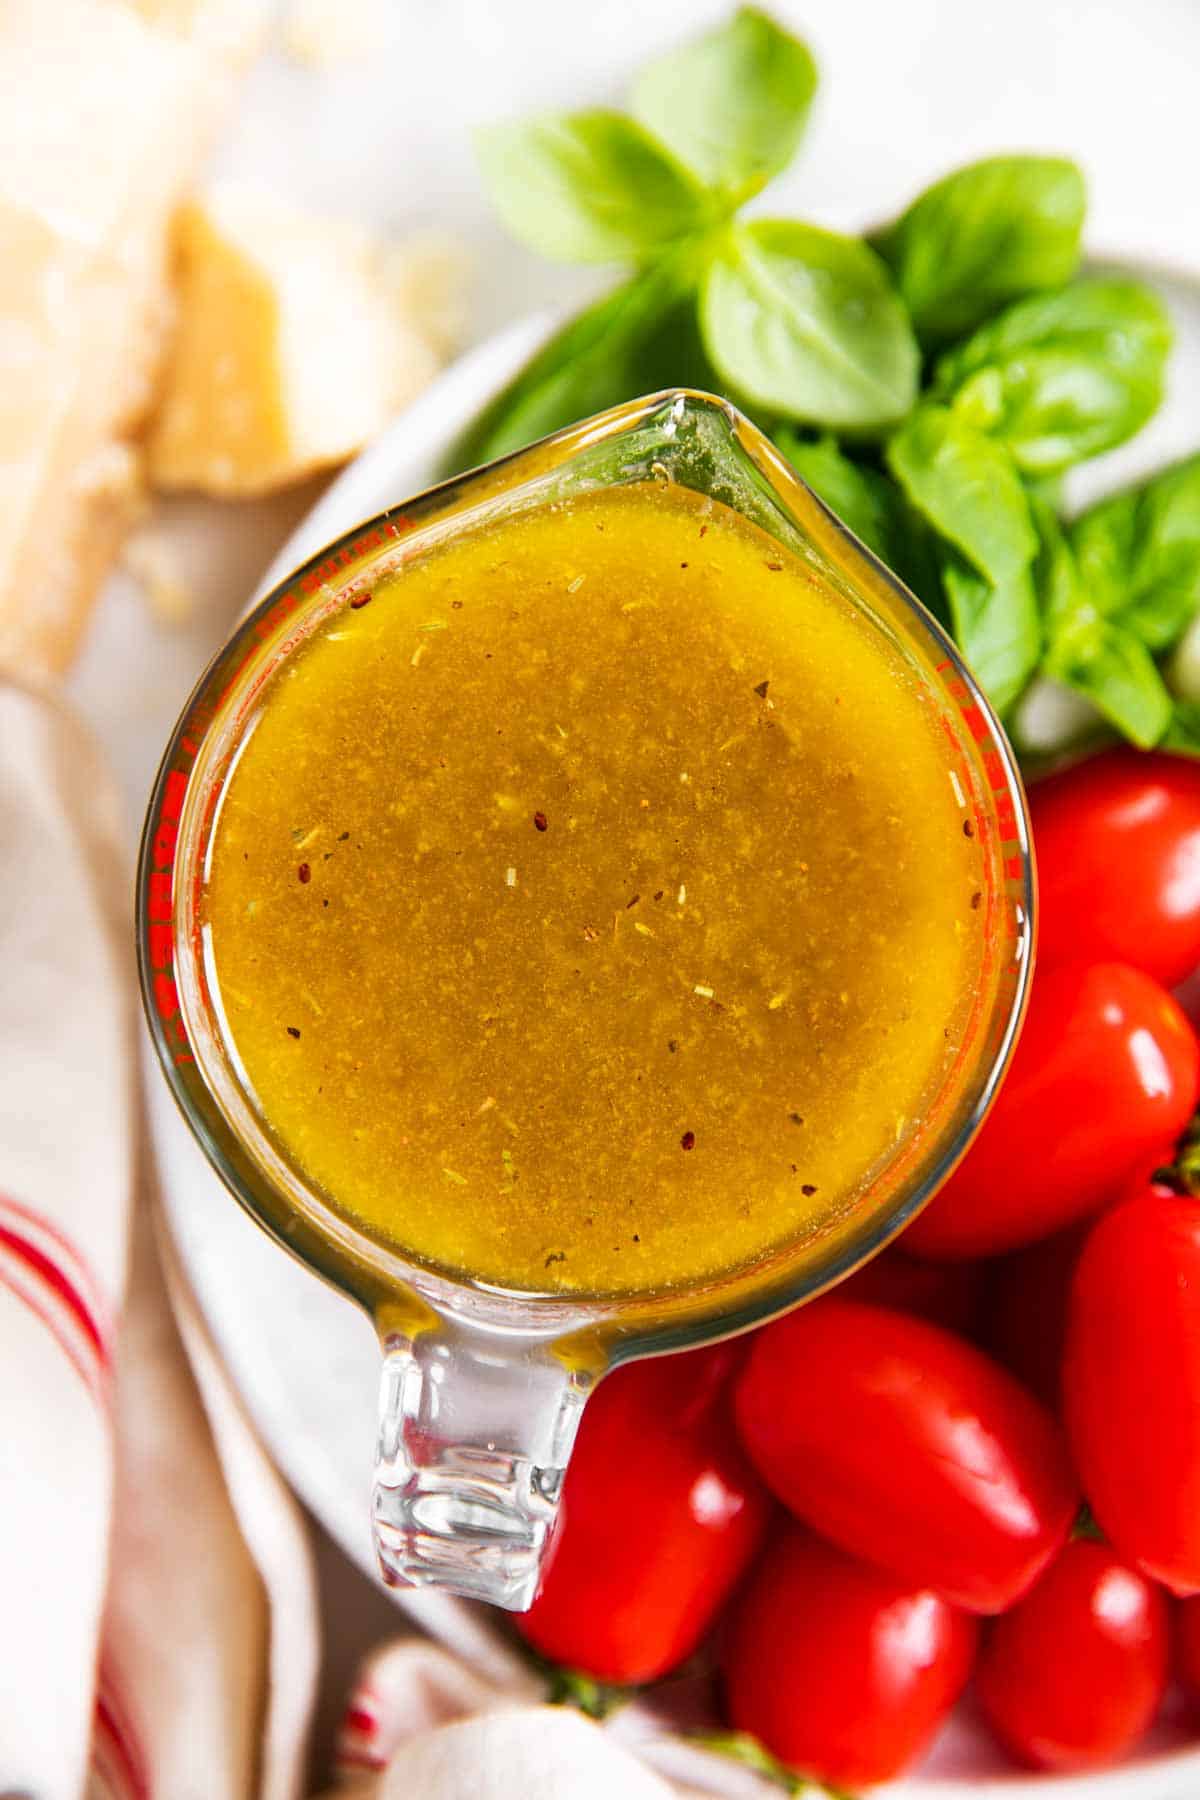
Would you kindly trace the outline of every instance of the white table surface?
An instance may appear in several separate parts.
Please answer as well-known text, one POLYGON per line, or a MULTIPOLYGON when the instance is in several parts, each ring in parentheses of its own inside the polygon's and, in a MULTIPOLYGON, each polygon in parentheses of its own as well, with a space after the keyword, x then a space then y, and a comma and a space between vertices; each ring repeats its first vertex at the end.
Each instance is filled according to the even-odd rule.
MULTIPOLYGON (((954 164, 997 149, 1061 150, 1081 160, 1092 188, 1088 235, 1092 248, 1200 269, 1200 0, 808 0, 776 0, 775 13, 807 37, 819 58, 822 80, 805 148, 758 207, 852 230, 895 211, 927 180, 954 164)), ((252 77, 216 162, 217 173, 254 180, 315 208, 401 230, 433 224, 461 235, 478 264, 472 336, 480 336, 533 307, 582 298, 605 280, 603 273, 550 268, 505 239, 490 215, 474 169, 469 133, 476 123, 529 110, 619 100, 625 80, 641 59, 730 10, 713 0, 383 0, 380 42, 364 60, 314 72, 270 55, 252 77)), ((183 626, 156 621, 132 581, 118 573, 108 586, 70 688, 108 748, 126 795, 132 842, 159 751, 194 678, 248 596, 274 550, 319 491, 315 485, 273 501, 233 506, 183 499, 162 512, 190 578, 195 602, 183 626)), ((354 1654, 387 1626, 386 1604, 337 1551, 322 1552, 322 1588, 330 1639, 325 1718, 330 1718, 354 1654)))

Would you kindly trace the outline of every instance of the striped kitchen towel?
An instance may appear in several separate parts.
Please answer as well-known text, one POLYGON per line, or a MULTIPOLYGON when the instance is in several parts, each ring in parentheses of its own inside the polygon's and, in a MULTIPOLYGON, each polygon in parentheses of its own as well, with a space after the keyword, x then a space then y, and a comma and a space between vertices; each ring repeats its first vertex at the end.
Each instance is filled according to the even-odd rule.
POLYGON ((295 1507, 249 1429, 177 1273, 169 1299, 155 1229, 152 1170, 140 1121, 129 873, 110 782, 89 739, 56 703, 8 684, 0 697, 0 1793, 52 1800, 292 1800, 302 1789, 305 1726, 316 1673, 315 1607, 308 1551, 295 1507))

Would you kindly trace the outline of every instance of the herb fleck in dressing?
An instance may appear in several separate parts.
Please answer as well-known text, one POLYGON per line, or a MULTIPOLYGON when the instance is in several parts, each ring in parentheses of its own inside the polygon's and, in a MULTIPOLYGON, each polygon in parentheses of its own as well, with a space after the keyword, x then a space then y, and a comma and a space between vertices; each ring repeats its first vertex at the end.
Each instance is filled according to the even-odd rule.
POLYGON ((964 829, 932 692, 886 639, 777 546, 707 501, 656 485, 590 495, 498 524, 416 558, 321 630, 278 671, 223 799, 205 913, 228 1026, 261 1113, 282 1146, 337 1208, 379 1239, 416 1257, 501 1284, 547 1291, 631 1291, 689 1282, 754 1260, 853 1208, 946 1076, 979 980, 985 852, 964 829))

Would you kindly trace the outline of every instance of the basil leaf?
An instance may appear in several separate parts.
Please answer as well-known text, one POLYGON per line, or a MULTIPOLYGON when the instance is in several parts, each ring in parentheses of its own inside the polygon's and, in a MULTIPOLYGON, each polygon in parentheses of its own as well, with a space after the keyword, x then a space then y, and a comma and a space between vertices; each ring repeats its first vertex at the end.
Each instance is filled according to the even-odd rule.
POLYGON ((1163 747, 1185 755, 1200 756, 1200 702, 1177 699, 1166 732, 1160 741, 1163 747))
POLYGON ((903 416, 914 403, 919 355, 906 314, 880 261, 862 242, 791 221, 761 220, 731 227, 718 246, 702 282, 700 320, 708 355, 724 381, 756 406, 787 418, 837 427, 881 427, 903 416))
POLYGON ((842 522, 948 626, 933 536, 923 521, 911 511, 897 485, 884 472, 850 459, 829 434, 808 442, 786 426, 775 431, 775 442, 800 475, 842 522))
POLYGON ((713 388, 716 379, 704 359, 696 321, 694 259, 686 256, 662 261, 630 279, 573 318, 541 348, 479 418, 455 448, 451 467, 459 469, 484 463, 604 409, 671 385, 713 388))
POLYGON ((894 225, 877 235, 876 246, 894 271, 898 286, 920 334, 930 339, 943 339, 970 331, 1004 303, 1031 290, 1060 285, 1076 272, 1086 199, 1083 178, 1077 166, 1065 159, 1027 156, 1005 156, 986 159, 952 173, 925 190, 894 225))
POLYGON ((1172 329, 1164 306, 1149 289, 1132 280, 1085 280, 1014 303, 941 358, 935 370, 934 390, 979 428, 1004 440, 1022 471, 1037 477, 1053 474, 1127 440, 1149 419, 1161 402, 1172 329))
POLYGON ((1044 631, 1049 638, 1070 627, 1085 602, 1080 586, 1077 563, 1063 527, 1052 505, 1039 495, 1030 493, 1030 505, 1039 541, 1033 576, 1041 610, 1044 631))
POLYGON ((1026 477, 1025 485, 1032 502, 1041 501, 1051 507, 1062 511, 1064 482, 1063 477, 1056 475, 1044 477, 1026 477))
POLYGON ((1119 619, 1153 650, 1163 650, 1177 638, 1200 607, 1200 455, 1195 455, 1165 470, 1140 487, 1101 502, 1084 513, 1071 528, 1070 539, 1078 563, 1082 585, 1098 612, 1119 619))
POLYGON ((973 429, 946 407, 923 404, 888 443, 887 462, 909 501, 944 541, 943 578, 955 636, 969 663, 997 708, 1003 710, 1017 695, 1038 662, 1042 634, 1031 570, 1038 547, 1029 501, 1010 456, 1003 446, 973 429))
POLYGON ((1144 749, 1158 742, 1170 724, 1173 702, 1147 642, 1121 594, 1111 589, 1105 594, 1094 592, 1080 565, 1071 541, 1048 504, 1034 501, 1034 515, 1041 543, 1035 571, 1047 641, 1042 672, 1086 698, 1111 724, 1144 749))
POLYGON ((630 103, 633 114, 709 187, 726 190, 735 205, 759 189, 792 160, 802 135, 817 82, 817 68, 807 47, 758 8, 740 8, 728 22, 652 62, 637 78, 630 103))
POLYGON ((804 481, 855 535, 890 567, 893 563, 893 530, 899 497, 884 475, 855 463, 842 452, 833 438, 827 435, 813 441, 803 441, 795 432, 783 427, 774 434, 776 444, 804 481))
POLYGON ((648 132, 620 112, 599 110, 485 127, 475 137, 484 179, 494 205, 511 233, 548 259, 569 262, 637 261, 659 247, 705 226, 715 215, 713 202, 699 183, 648 132))
POLYGON ((1060 634, 1051 644, 1044 662, 1045 672, 1086 696, 1109 721, 1142 749, 1158 743, 1171 722, 1173 702, 1149 650, 1131 631, 1110 620, 1093 617, 1060 634))
POLYGON ((886 454, 889 466, 915 508, 981 573, 993 580, 1005 579, 1028 569, 1039 548, 1028 497, 1006 448, 973 429, 947 407, 924 403, 890 440, 886 454))
POLYGON ((953 634, 976 677, 998 711, 1004 712, 1021 693, 1038 661, 1039 645, 1036 599, 1029 570, 1022 570, 991 581, 951 550, 946 553, 941 573, 953 634))

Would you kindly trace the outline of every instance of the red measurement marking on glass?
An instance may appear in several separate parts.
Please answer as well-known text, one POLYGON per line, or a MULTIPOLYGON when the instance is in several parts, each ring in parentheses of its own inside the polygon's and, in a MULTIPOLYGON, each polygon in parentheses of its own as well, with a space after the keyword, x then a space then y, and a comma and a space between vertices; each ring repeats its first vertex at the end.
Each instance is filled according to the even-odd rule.
POLYGON ((350 564, 385 544, 388 538, 397 538, 413 527, 414 522, 406 514, 399 514, 393 519, 386 520, 358 538, 332 552, 318 565, 306 572, 299 584, 304 595, 310 595, 328 582, 333 580, 350 564))
MULTIPOLYGON (((217 693, 210 690, 198 699, 183 725, 177 744, 178 765, 169 770, 163 784, 158 820, 151 847, 151 872, 148 878, 146 947, 150 962, 152 1001, 164 1036, 177 1063, 194 1061, 186 1031, 174 976, 174 875, 180 825, 191 767, 206 736, 244 674, 247 665, 260 655, 263 644, 321 587, 338 578, 348 566, 414 528, 416 521, 403 512, 386 518, 330 553, 282 592, 252 624, 217 693)), ((284 645, 272 663, 261 671, 250 692, 242 697, 242 712, 252 708, 257 693, 291 645, 284 645)), ((198 868, 194 877, 190 913, 198 921, 202 875, 198 868)), ((219 795, 219 781, 208 795, 204 825, 209 823, 219 795)))

